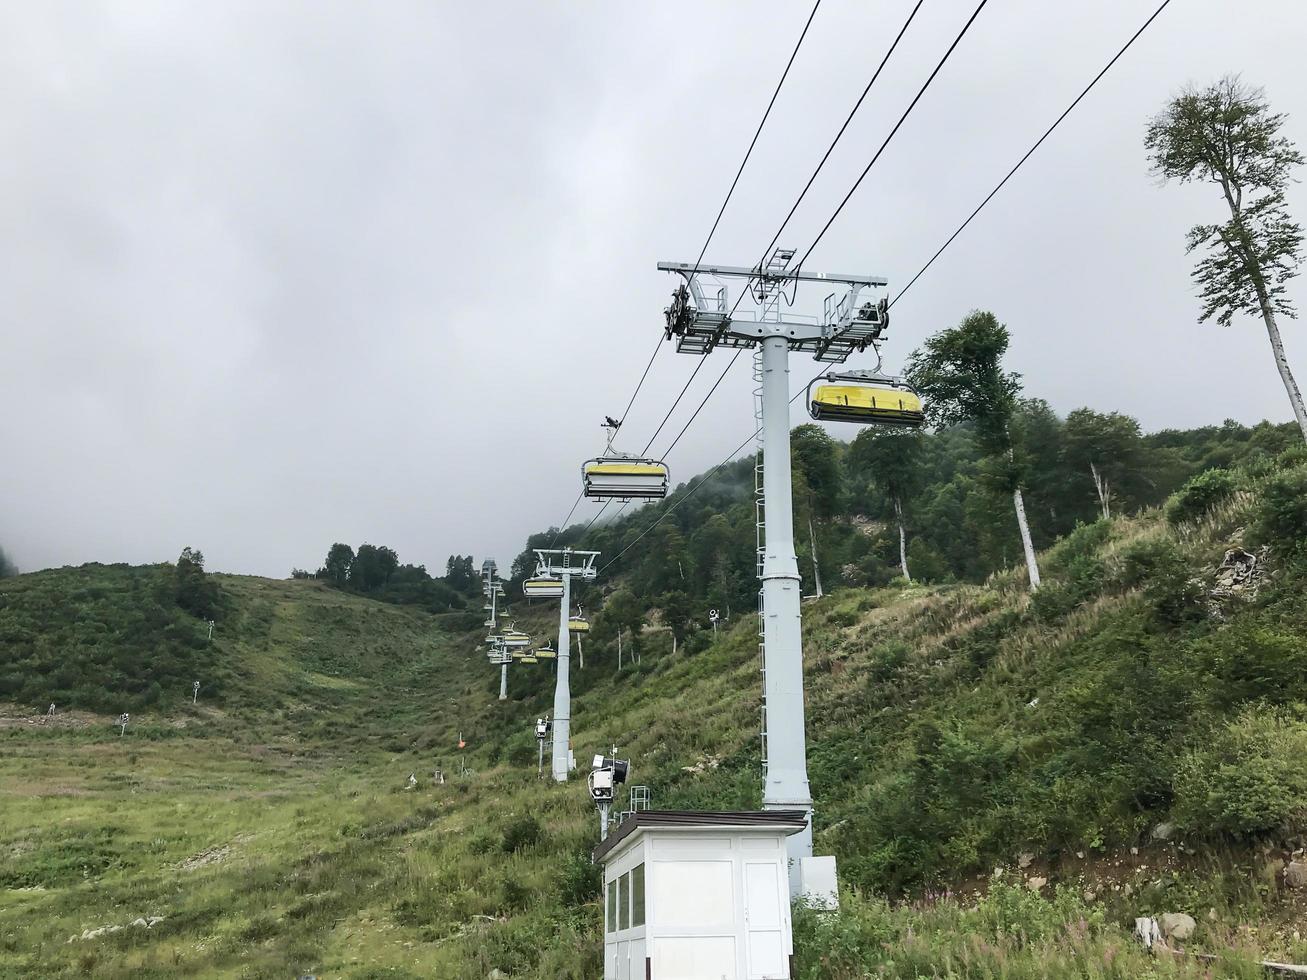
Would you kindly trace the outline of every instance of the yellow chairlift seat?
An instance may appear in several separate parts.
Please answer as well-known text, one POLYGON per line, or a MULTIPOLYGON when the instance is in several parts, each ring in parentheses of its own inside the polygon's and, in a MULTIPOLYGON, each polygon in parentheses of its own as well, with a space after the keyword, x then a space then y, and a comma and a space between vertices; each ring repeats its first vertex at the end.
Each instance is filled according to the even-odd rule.
POLYGON ((519 663, 528 664, 535 664, 539 662, 536 655, 528 654, 517 658, 519 663))
POLYGON ((556 651, 551 646, 545 646, 532 651, 537 658, 546 659, 556 659, 557 655, 556 651))
POLYGON ((918 427, 924 424, 925 416, 920 396, 906 382, 883 375, 867 373, 830 374, 821 380, 826 382, 809 391, 809 409, 811 417, 819 421, 832 421, 907 427, 918 427))
POLYGON ((587 619, 581 616, 574 615, 569 618, 568 625, 569 632, 574 633, 589 633, 590 625, 587 619))
POLYGON ((523 581, 523 593, 528 597, 557 598, 563 596, 563 584, 561 579, 544 576, 538 576, 523 581))
POLYGON ((522 648, 529 647, 531 642, 529 635, 523 632, 512 629, 508 629, 503 634, 503 642, 505 646, 512 648, 522 648))
POLYGON ((669 483, 669 470, 665 463, 651 459, 639 459, 609 456, 593 459, 584 463, 582 469, 584 494, 587 498, 604 500, 613 499, 660 499, 667 495, 669 483))

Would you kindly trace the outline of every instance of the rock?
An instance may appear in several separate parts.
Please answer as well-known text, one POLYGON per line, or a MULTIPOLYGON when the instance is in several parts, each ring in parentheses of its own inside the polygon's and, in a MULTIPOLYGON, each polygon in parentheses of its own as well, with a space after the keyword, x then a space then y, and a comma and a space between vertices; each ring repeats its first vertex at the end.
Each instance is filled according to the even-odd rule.
POLYGON ((1293 860, 1283 870, 1285 885, 1292 889, 1300 889, 1307 888, 1307 863, 1297 860, 1293 860))
POLYGON ((1193 917, 1185 913, 1165 913, 1157 919, 1163 935, 1167 938, 1182 941, 1189 939, 1193 934, 1196 928, 1196 922, 1193 917))
POLYGON ((1153 827, 1150 835, 1154 840, 1165 841, 1170 840, 1174 834, 1176 828, 1174 824, 1170 822, 1161 822, 1153 827))
POLYGON ((1145 949, 1151 949, 1155 944, 1160 943, 1162 936, 1157 920, 1150 917, 1137 917, 1134 921, 1134 928, 1135 934, 1145 949))
POLYGON ((1036 876, 1027 880, 1026 884, 1033 892, 1038 892, 1048 884, 1048 878, 1036 876))
POLYGON ((487 980, 507 980, 507 975, 497 968, 493 968, 487 976, 487 980))
POLYGON ((1034 855, 1029 852, 1024 852, 1018 856, 1017 861, 1018 868, 1023 870, 1029 867, 1034 859, 1034 855))

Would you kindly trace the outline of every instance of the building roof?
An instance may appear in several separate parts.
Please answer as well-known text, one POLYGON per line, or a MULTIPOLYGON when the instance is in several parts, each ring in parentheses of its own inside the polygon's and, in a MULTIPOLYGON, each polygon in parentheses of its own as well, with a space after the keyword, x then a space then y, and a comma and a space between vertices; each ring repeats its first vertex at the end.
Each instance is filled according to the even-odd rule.
POLYGON ((594 861, 600 861, 614 848, 638 829, 669 828, 707 828, 711 827, 739 829, 767 828, 795 833, 806 826, 807 815, 805 810, 731 811, 649 810, 639 811, 626 819, 593 852, 594 861))

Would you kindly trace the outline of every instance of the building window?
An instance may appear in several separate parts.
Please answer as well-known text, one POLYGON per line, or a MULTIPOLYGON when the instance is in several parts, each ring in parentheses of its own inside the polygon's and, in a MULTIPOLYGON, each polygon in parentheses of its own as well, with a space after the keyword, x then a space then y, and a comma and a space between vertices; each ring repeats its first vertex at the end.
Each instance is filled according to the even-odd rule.
POLYGON ((631 923, 632 927, 644 926, 646 921, 645 896, 645 868, 642 862, 631 870, 631 923))
POLYGON ((624 930, 630 928, 630 873, 628 872, 619 879, 621 883, 621 892, 618 903, 620 920, 619 929, 624 930))
POLYGON ((607 932, 611 933, 616 931, 618 927, 618 917, 617 910, 618 906, 619 884, 618 879, 608 882, 607 891, 607 932))

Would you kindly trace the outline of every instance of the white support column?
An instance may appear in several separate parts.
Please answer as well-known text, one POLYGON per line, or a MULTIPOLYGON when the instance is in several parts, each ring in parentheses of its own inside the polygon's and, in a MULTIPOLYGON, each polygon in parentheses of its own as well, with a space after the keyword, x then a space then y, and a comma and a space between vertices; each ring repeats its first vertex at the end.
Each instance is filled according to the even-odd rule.
POLYGON ((556 663, 557 670, 553 714, 553 727, 552 774, 555 781, 566 782, 569 778, 570 714, 570 688, 569 679, 570 657, 569 629, 570 591, 571 575, 564 571, 560 576, 564 590, 560 600, 560 616, 556 663))
POLYGON ((771 334, 762 341, 763 482, 767 509, 762 580, 765 656, 765 691, 767 710, 767 757, 763 801, 764 809, 802 809, 808 812, 808 828, 787 838, 791 894, 798 894, 798 860, 812 856, 811 799, 806 766, 805 716, 800 602, 801 584, 794 545, 790 453, 788 342, 784 334, 771 334))
POLYGON ((507 689, 508 667, 508 663, 501 663, 501 679, 499 696, 499 700, 503 701, 507 699, 507 689))

